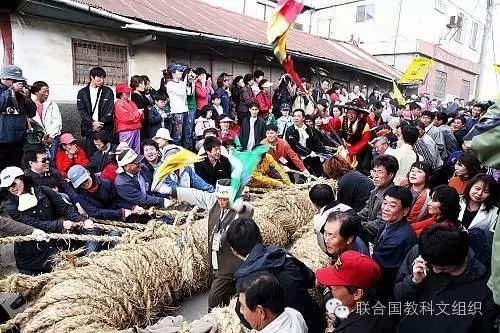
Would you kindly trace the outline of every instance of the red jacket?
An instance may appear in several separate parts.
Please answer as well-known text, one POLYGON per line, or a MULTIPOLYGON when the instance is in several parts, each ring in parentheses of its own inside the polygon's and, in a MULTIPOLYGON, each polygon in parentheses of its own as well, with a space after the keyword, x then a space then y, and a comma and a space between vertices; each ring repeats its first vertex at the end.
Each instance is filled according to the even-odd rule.
POLYGON ((208 94, 208 90, 206 87, 202 87, 202 82, 198 80, 195 84, 196 107, 199 111, 204 106, 208 105, 208 98, 209 98, 208 94))
MULTIPOLYGON (((268 152, 274 159, 278 163, 281 165, 285 165, 281 160, 282 158, 291 160, 294 165, 302 172, 306 169, 302 161, 298 156, 291 148, 289 144, 283 139, 278 138, 275 144, 275 146, 271 146, 268 152)), ((260 144, 270 145, 269 141, 265 138, 260 144)))
POLYGON ((267 117, 272 106, 272 101, 270 96, 264 91, 260 91, 256 96, 256 100, 259 105, 259 116, 262 118, 267 119, 267 117))
POLYGON ((105 166, 105 167, 102 171, 100 177, 101 179, 105 179, 110 181, 114 183, 114 181, 117 176, 116 169, 117 171, 118 165, 115 163, 109 163, 109 164, 105 166))
POLYGON ((76 151, 75 155, 73 159, 69 158, 65 151, 61 149, 58 149, 55 158, 55 162, 57 170, 65 177, 67 176, 67 173, 70 167, 74 165, 80 165, 84 167, 88 166, 89 162, 85 152, 82 148, 78 147, 76 151))
POLYGON ((142 125, 142 121, 144 118, 144 114, 138 111, 138 109, 135 103, 131 101, 126 102, 121 100, 117 100, 114 106, 114 113, 115 117, 114 119, 116 132, 129 131, 133 130, 140 129, 142 125))

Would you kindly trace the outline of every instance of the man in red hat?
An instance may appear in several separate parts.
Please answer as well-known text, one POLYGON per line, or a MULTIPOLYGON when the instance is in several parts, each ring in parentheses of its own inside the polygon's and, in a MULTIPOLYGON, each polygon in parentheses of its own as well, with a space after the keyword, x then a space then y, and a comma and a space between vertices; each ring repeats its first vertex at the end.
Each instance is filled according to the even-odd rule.
POLYGON ((326 306, 329 314, 334 315, 341 321, 335 327, 335 333, 356 333, 360 332, 381 333, 388 333, 395 332, 395 326, 391 319, 386 315, 387 311, 387 305, 385 311, 381 311, 382 305, 373 299, 373 288, 377 284, 381 277, 381 271, 377 263, 368 256, 352 250, 341 253, 334 265, 323 268, 316 271, 316 278, 319 284, 329 287, 332 293, 334 298, 328 301, 326 306))

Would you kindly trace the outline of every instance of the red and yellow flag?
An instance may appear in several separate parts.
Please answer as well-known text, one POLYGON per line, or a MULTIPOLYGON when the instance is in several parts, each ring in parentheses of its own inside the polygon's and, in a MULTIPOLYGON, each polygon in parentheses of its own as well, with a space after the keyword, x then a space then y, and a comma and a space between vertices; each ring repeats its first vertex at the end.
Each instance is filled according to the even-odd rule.
POLYGON ((288 74, 290 74, 293 80, 299 88, 303 89, 300 76, 296 73, 291 56, 287 56, 286 49, 286 42, 288 33, 297 17, 301 12, 305 4, 295 0, 279 0, 274 12, 269 21, 266 32, 268 41, 273 46, 273 52, 288 74))

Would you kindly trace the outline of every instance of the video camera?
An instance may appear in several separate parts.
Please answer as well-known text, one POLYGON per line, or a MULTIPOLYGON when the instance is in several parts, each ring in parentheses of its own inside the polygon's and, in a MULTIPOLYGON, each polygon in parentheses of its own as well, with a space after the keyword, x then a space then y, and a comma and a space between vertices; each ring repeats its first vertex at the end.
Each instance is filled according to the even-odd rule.
POLYGON ((28 85, 26 81, 18 81, 14 80, 13 83, 18 83, 18 82, 22 83, 23 87, 29 90, 30 92, 32 87, 33 86, 28 85))

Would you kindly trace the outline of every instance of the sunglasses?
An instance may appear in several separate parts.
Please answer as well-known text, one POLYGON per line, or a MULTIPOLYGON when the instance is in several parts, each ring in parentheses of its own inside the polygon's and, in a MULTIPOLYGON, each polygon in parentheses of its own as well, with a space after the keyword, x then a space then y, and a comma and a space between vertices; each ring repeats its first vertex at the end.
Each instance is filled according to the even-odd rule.
POLYGON ((36 162, 45 163, 49 163, 51 161, 50 158, 46 157, 44 158, 43 158, 39 161, 36 162))

